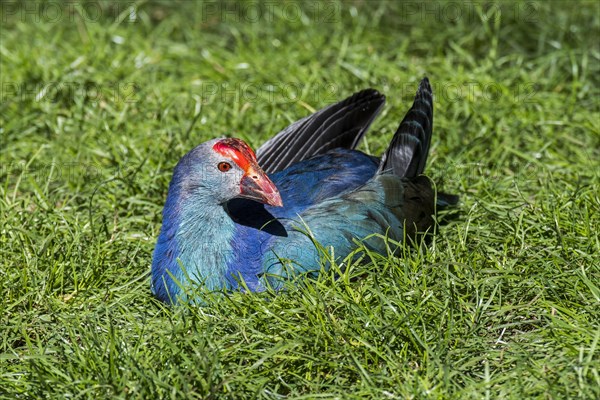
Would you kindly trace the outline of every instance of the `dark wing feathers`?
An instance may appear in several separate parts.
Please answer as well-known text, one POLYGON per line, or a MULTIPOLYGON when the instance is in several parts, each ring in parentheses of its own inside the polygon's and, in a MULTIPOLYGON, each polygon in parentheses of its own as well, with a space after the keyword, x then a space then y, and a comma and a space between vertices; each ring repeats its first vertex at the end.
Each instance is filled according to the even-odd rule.
POLYGON ((259 165, 268 173, 280 171, 295 163, 335 148, 343 148, 354 149, 374 119, 378 114, 385 102, 385 96, 373 89, 366 89, 338 103, 329 106, 311 115, 292 124, 262 145, 256 152, 259 165))
POLYGON ((427 78, 423 78, 420 84, 413 105, 400 124, 388 148, 382 158, 378 172, 380 174, 392 173, 401 177, 415 177, 423 172, 427 159, 432 134, 433 116, 433 107, 432 90, 427 78))

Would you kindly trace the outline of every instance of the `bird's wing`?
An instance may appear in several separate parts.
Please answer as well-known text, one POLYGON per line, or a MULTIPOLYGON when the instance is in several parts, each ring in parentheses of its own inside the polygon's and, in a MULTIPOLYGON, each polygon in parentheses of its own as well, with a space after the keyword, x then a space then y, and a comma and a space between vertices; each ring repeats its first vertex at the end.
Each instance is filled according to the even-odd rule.
MULTIPOLYGON (((408 191, 412 190, 409 183, 419 182, 418 189, 427 186, 419 177, 424 171, 428 155, 432 135, 433 117, 433 94, 429 81, 427 77, 421 80, 412 106, 400 124, 388 148, 381 159, 377 174, 392 174, 402 178, 407 178, 408 191)), ((456 205, 459 200, 458 196, 444 193, 438 191, 435 195, 437 209, 439 210, 456 205)), ((411 215, 410 209, 406 214, 411 215)), ((421 207, 417 203, 416 208, 421 207)))
POLYGON ((338 103, 329 106, 292 124, 262 145, 256 152, 259 165, 268 173, 272 173, 283 170, 293 164, 335 148, 341 148, 354 149, 374 119, 378 114, 385 102, 385 96, 373 89, 365 89, 338 103))
POLYGON ((400 124, 388 148, 382 157, 378 173, 390 173, 402 177, 414 177, 423 173, 427 159, 432 134, 433 116, 433 106, 432 89, 426 77, 420 83, 413 105, 400 124))
POLYGON ((427 178, 422 177, 409 181, 389 174, 377 176, 358 189, 327 200, 308 209, 291 222, 287 222, 287 236, 277 238, 263 260, 263 266, 265 277, 271 285, 278 286, 281 276, 285 279, 299 273, 318 272, 321 265, 328 266, 327 262, 323 263, 323 253, 315 243, 319 244, 329 251, 331 247, 335 250, 335 257, 338 262, 352 252, 356 247, 356 240, 362 240, 366 247, 383 254, 387 253, 384 235, 399 242, 405 239, 405 234, 413 240, 416 233, 425 231, 433 225, 434 193, 427 178))
POLYGON ((292 217, 310 207, 320 203, 329 198, 337 196, 344 192, 353 190, 363 185, 375 175, 379 160, 357 150, 342 149, 338 148, 321 155, 299 162, 284 170, 271 175, 272 180, 280 191, 284 204, 283 208, 270 207, 269 209, 278 217, 288 218, 292 217))

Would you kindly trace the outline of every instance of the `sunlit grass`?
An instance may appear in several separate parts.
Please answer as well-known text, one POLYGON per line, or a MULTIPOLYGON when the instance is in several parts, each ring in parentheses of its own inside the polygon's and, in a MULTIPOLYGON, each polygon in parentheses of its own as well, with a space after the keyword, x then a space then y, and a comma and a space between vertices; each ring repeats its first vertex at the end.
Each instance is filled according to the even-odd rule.
POLYGON ((600 244, 600 93, 599 6, 593 2, 466 3, 455 19, 456 2, 412 2, 294 3, 255 20, 240 10, 222 14, 224 3, 143 3, 134 14, 120 3, 99 2, 99 17, 91 18, 80 3, 57 19, 24 13, 19 2, 3 5, 0 26, 1 239, 0 252, 0 396, 4 398, 402 398, 552 398, 599 398, 600 244), (168 307, 151 298, 148 269, 172 170, 179 157, 200 142, 222 135, 240 136, 256 147, 291 122, 365 87, 375 87, 386 94, 389 101, 361 148, 380 155, 410 104, 420 78, 428 75, 435 92, 434 138, 427 172, 443 190, 461 195, 460 217, 440 229, 430 245, 397 250, 401 257, 364 253, 363 262, 344 264, 315 280, 304 280, 280 293, 207 295, 207 307, 168 307))

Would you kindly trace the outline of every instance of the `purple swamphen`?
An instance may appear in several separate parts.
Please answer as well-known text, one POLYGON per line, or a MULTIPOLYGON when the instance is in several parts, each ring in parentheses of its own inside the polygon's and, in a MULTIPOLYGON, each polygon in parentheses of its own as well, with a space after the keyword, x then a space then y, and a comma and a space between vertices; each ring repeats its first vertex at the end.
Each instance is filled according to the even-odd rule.
POLYGON ((152 293, 165 302, 203 302, 193 290, 200 287, 210 290, 233 290, 245 287, 252 291, 260 291, 270 286, 278 289, 284 280, 303 273, 317 273, 323 265, 320 249, 333 247, 336 258, 342 259, 356 249, 357 239, 374 252, 386 253, 385 237, 401 241, 406 237, 412 238, 433 227, 435 210, 457 204, 458 197, 434 192, 430 180, 421 175, 426 163, 432 131, 433 113, 432 89, 426 77, 420 83, 413 106, 406 115, 381 160, 354 149, 384 104, 385 97, 373 89, 364 90, 293 124, 261 146, 255 154, 242 140, 230 138, 214 139, 197 146, 183 157, 175 167, 163 213, 163 224, 154 253, 152 267, 152 293))

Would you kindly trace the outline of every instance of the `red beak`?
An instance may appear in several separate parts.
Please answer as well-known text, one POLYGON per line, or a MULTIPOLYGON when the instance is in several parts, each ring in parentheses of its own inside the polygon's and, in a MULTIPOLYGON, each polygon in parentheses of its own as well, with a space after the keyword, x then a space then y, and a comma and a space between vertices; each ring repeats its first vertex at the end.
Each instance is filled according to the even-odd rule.
POLYGON ((266 204, 277 207, 282 207, 283 205, 280 194, 275 184, 271 181, 263 170, 257 164, 253 163, 247 170, 240 183, 240 197, 254 200, 264 204, 266 204))

